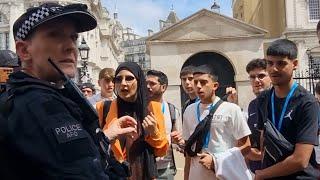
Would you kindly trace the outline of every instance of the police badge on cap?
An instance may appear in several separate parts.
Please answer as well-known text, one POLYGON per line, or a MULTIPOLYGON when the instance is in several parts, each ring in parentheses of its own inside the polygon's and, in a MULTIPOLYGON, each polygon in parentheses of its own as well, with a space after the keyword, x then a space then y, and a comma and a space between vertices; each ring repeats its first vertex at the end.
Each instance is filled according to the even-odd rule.
POLYGON ((46 3, 39 6, 40 7, 35 7, 27 9, 27 12, 20 16, 15 22, 13 26, 13 32, 15 40, 25 40, 38 26, 47 22, 54 19, 61 18, 68 18, 72 20, 76 25, 76 29, 78 33, 88 31, 93 29, 97 26, 97 22, 95 18, 92 14, 87 11, 87 5, 83 4, 72 4, 64 6, 54 3, 46 3))

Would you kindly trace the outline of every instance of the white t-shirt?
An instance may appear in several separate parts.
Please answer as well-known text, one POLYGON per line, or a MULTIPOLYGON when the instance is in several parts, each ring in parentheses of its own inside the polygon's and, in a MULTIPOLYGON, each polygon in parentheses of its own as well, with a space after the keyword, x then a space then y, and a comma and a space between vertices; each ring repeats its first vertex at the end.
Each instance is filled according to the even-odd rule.
MULTIPOLYGON (((223 102, 215 112, 211 123, 210 136, 208 147, 202 150, 214 154, 219 153, 236 146, 236 141, 242 138, 251 134, 251 132, 243 115, 241 111, 240 107, 235 104, 227 102, 223 102)), ((183 115, 184 122, 183 123, 183 137, 186 141, 194 131, 198 123, 197 112, 197 107, 199 104, 200 115, 200 119, 203 120, 209 113, 209 109, 211 104, 203 104, 199 101, 188 106, 186 110, 183 115)), ((207 169, 199 163, 199 157, 196 156, 191 158, 191 162, 189 176, 190 180, 198 179, 202 179, 204 180, 209 179, 211 180, 215 178, 213 171, 207 169)), ((219 102, 220 97, 216 97, 213 103, 219 102)))
MULTIPOLYGON (((171 145, 171 136, 170 136, 172 128, 172 122, 170 114, 169 106, 167 102, 165 101, 163 101, 163 105, 164 105, 163 109, 164 111, 163 113, 165 121, 165 126, 167 138, 169 142, 169 145, 170 145, 171 145)), ((173 166, 172 159, 172 151, 171 147, 172 146, 169 146, 166 156, 164 157, 158 157, 157 160, 157 168, 160 169, 164 169, 173 166)), ((181 119, 179 115, 179 111, 175 108, 176 122, 176 124, 175 122, 178 131, 181 131, 181 119)))

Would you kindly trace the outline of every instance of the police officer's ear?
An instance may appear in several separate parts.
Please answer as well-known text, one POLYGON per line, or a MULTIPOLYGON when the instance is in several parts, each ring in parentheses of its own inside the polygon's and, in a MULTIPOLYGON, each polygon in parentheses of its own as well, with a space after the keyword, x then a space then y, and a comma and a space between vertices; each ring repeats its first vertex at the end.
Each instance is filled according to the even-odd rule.
POLYGON ((26 41, 18 40, 15 42, 16 46, 16 52, 18 56, 21 61, 21 62, 30 61, 31 59, 31 55, 29 49, 29 43, 31 42, 26 41))

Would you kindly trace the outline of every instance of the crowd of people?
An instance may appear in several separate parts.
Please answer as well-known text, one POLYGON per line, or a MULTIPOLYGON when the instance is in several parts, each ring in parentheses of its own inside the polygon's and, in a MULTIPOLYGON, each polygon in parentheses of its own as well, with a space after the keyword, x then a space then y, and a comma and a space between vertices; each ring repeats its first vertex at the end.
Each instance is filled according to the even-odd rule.
MULTIPOLYGON (((183 67, 180 73, 181 85, 188 98, 182 106, 181 111, 165 98, 164 94, 168 87, 168 78, 166 74, 157 70, 149 70, 145 75, 139 65, 133 62, 123 62, 116 69, 106 68, 100 70, 98 84, 101 90, 98 94, 92 83, 82 83, 77 86, 83 94, 78 97, 86 99, 87 107, 77 103, 76 94, 69 90, 65 80, 54 66, 58 67, 66 77, 72 78, 76 75, 77 53, 76 45, 78 33, 93 30, 98 24, 93 15, 87 11, 87 6, 82 4, 72 4, 64 6, 54 3, 47 3, 30 9, 16 20, 13 27, 14 39, 20 67, 2 82, 0 101, 0 179, 128 179, 133 180, 174 179, 177 171, 174 152, 183 154, 185 159, 184 172, 184 180, 207 179, 241 180, 286 179, 320 179, 319 125, 320 81, 315 85, 315 97, 293 79, 293 71, 298 68, 297 47, 294 42, 286 39, 275 40, 268 48, 265 57, 251 60, 246 67, 253 93, 257 96, 251 101, 247 110, 243 110, 237 105, 238 99, 236 89, 232 87, 226 88, 226 97, 217 97, 216 92, 219 87, 219 78, 215 70, 205 65, 183 67), (93 122, 88 120, 83 107, 93 108, 93 122)), ((18 58, 6 55, 0 58, 11 60, 18 58)), ((320 40, 320 22, 317 27, 317 34, 320 40)))

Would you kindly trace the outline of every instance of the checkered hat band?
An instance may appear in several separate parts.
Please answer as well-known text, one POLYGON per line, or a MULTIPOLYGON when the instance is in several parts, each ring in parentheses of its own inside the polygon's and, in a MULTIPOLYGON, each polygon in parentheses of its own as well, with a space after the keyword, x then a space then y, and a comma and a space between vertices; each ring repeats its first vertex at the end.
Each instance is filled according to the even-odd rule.
POLYGON ((17 39, 19 39, 24 40, 33 28, 36 25, 51 14, 52 13, 59 9, 58 7, 56 8, 50 8, 50 9, 46 7, 41 7, 41 9, 39 9, 35 12, 30 15, 22 24, 20 28, 18 30, 16 35, 17 39))

